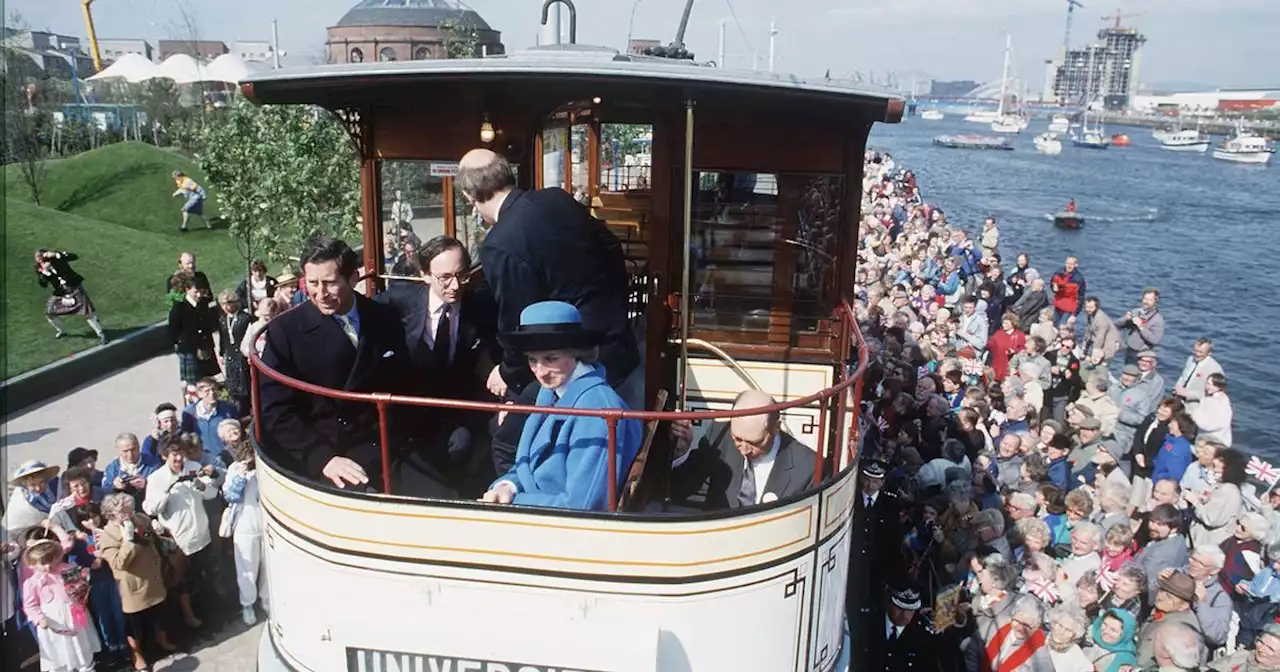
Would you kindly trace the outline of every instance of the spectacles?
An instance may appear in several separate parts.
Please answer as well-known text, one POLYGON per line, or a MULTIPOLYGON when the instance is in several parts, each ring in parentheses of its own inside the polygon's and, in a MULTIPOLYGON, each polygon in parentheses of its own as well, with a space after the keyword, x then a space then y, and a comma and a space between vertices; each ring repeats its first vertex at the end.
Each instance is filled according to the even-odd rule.
POLYGON ((459 287, 467 285, 471 282, 471 277, 466 274, 450 274, 438 275, 430 274, 441 286, 447 287, 456 281, 459 287))

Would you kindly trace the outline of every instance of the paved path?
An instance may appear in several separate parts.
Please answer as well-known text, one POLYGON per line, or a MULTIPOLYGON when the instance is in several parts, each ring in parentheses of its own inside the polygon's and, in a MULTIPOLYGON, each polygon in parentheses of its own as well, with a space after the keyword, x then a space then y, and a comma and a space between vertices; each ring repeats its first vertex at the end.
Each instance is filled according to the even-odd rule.
MULTIPOLYGON (((176 358, 169 354, 148 360, 136 366, 93 381, 6 420, 0 461, 6 481, 14 466, 28 459, 37 459, 64 467, 68 451, 76 446, 98 449, 100 468, 115 457, 114 438, 121 432, 133 432, 141 437, 152 430, 150 415, 160 402, 178 400, 180 391, 176 358)), ((249 628, 236 621, 191 654, 180 654, 158 662, 154 669, 178 672, 242 672, 255 669, 257 647, 263 624, 249 628)))

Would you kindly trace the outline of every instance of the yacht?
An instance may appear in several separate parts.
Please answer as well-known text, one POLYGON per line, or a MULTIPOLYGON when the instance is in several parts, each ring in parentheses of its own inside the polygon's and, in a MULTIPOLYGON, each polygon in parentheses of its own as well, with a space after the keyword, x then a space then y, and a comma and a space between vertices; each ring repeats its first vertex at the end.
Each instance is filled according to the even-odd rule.
POLYGON ((1056 155, 1061 153, 1063 148, 1062 143, 1057 134, 1052 132, 1048 132, 1035 137, 1033 142, 1037 152, 1049 155, 1056 155))
POLYGON ((1240 163, 1258 164, 1267 165, 1275 151, 1266 137, 1262 137, 1245 128, 1242 124, 1237 126, 1236 135, 1216 147, 1213 152, 1213 158, 1240 163))
POLYGON ((1159 142, 1162 148, 1175 151, 1198 152, 1206 152, 1211 144, 1209 136, 1203 133, 1198 130, 1159 131, 1153 134, 1159 142))
POLYGON ((965 122, 984 124, 991 124, 1001 116, 1000 113, 994 110, 977 110, 967 115, 964 119, 965 122))
POLYGON ((1019 133, 1026 128, 1025 119, 1020 116, 1008 113, 1006 106, 1008 90, 1009 71, 1012 45, 1010 35, 1006 35, 1006 44, 1005 48, 998 108, 996 112, 996 118, 991 121, 990 126, 992 131, 996 133, 1019 133))
POLYGON ((945 115, 942 111, 935 109, 929 109, 923 111, 920 115, 920 119, 928 121, 939 121, 944 119, 945 115))
POLYGON ((1055 114, 1052 118, 1048 128, 1049 133, 1066 134, 1070 128, 1070 120, 1068 116, 1063 114, 1055 114))

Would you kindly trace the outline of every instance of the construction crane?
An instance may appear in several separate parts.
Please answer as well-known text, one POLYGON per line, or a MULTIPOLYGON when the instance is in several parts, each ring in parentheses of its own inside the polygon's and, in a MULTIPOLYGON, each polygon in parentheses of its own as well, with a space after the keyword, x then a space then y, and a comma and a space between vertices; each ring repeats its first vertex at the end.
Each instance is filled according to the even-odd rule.
POLYGON ((95 0, 80 0, 85 21, 95 73, 102 71, 102 61, 91 11, 91 5, 95 0))
POLYGON ((1102 21, 1107 22, 1114 20, 1114 28, 1118 29, 1121 28, 1121 20, 1125 18, 1131 18, 1144 15, 1144 13, 1134 13, 1122 14, 1118 8, 1114 15, 1103 16, 1102 21))
POLYGON ((1070 40, 1072 28, 1074 9, 1078 7, 1083 8, 1086 6, 1078 0, 1067 0, 1067 13, 1063 46, 1065 59, 1065 54, 1070 50, 1070 40))

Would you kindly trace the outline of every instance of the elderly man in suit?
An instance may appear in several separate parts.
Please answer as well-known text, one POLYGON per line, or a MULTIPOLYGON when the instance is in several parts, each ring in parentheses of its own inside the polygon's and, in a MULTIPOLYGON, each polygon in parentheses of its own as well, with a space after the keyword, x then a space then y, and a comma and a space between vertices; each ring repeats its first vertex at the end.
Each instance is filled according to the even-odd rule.
MULTIPOLYGON (((327 388, 356 392, 402 392, 409 363, 401 319, 394 309, 361 296, 354 291, 359 265, 357 254, 344 242, 324 234, 311 237, 301 255, 304 277, 311 300, 276 317, 269 325, 262 359, 266 365, 287 376, 327 388)), ((329 480, 337 488, 374 489, 380 487, 381 460, 378 415, 374 405, 336 400, 295 390, 263 375, 259 395, 263 443, 267 456, 306 478, 329 480)))
POLYGON ((1205 384, 1210 375, 1223 373, 1222 367, 1213 356, 1214 345, 1211 339, 1203 337, 1196 340, 1193 346, 1192 354, 1188 357, 1173 389, 1172 394, 1183 400, 1188 413, 1193 412, 1206 395, 1205 384))
MULTIPOLYGON (((689 449, 694 435, 689 420, 672 423, 671 431, 675 444, 670 490, 674 502, 701 502, 701 507, 710 510, 748 506, 779 500, 812 488, 815 453, 782 430, 778 412, 732 418, 728 423, 712 423, 694 451, 689 449)), ((765 407, 776 403, 772 397, 761 391, 749 390, 739 395, 733 404, 735 410, 765 407)))
MULTIPOLYGON (((467 200, 492 227, 479 252, 486 279, 497 304, 497 327, 500 332, 514 332, 519 328, 521 312, 531 304, 551 300, 573 304, 580 312, 585 329, 603 335, 599 347, 599 362, 604 366, 608 383, 632 409, 644 407, 643 373, 639 350, 628 314, 629 284, 621 243, 606 226, 564 190, 553 188, 531 191, 516 189, 515 172, 504 158, 485 148, 468 152, 460 161, 457 183, 467 200)), ((528 365, 521 354, 505 348, 503 361, 490 372, 486 385, 494 395, 531 405, 537 393, 528 365)), ((522 421, 520 417, 509 417, 494 437, 494 462, 498 473, 505 473, 511 466, 522 421)))
MULTIPOLYGON (((397 282, 374 300, 395 308, 402 319, 410 365, 407 386, 412 394, 442 398, 479 400, 484 398, 484 377, 490 369, 481 367, 495 358, 493 326, 494 312, 484 297, 466 296, 472 263, 469 253, 459 240, 446 236, 439 236, 427 242, 418 254, 417 262, 423 282, 397 282)), ((473 438, 467 413, 420 407, 404 407, 397 416, 403 430, 423 442, 427 460, 441 467, 457 466, 467 461, 472 453, 473 438)))

